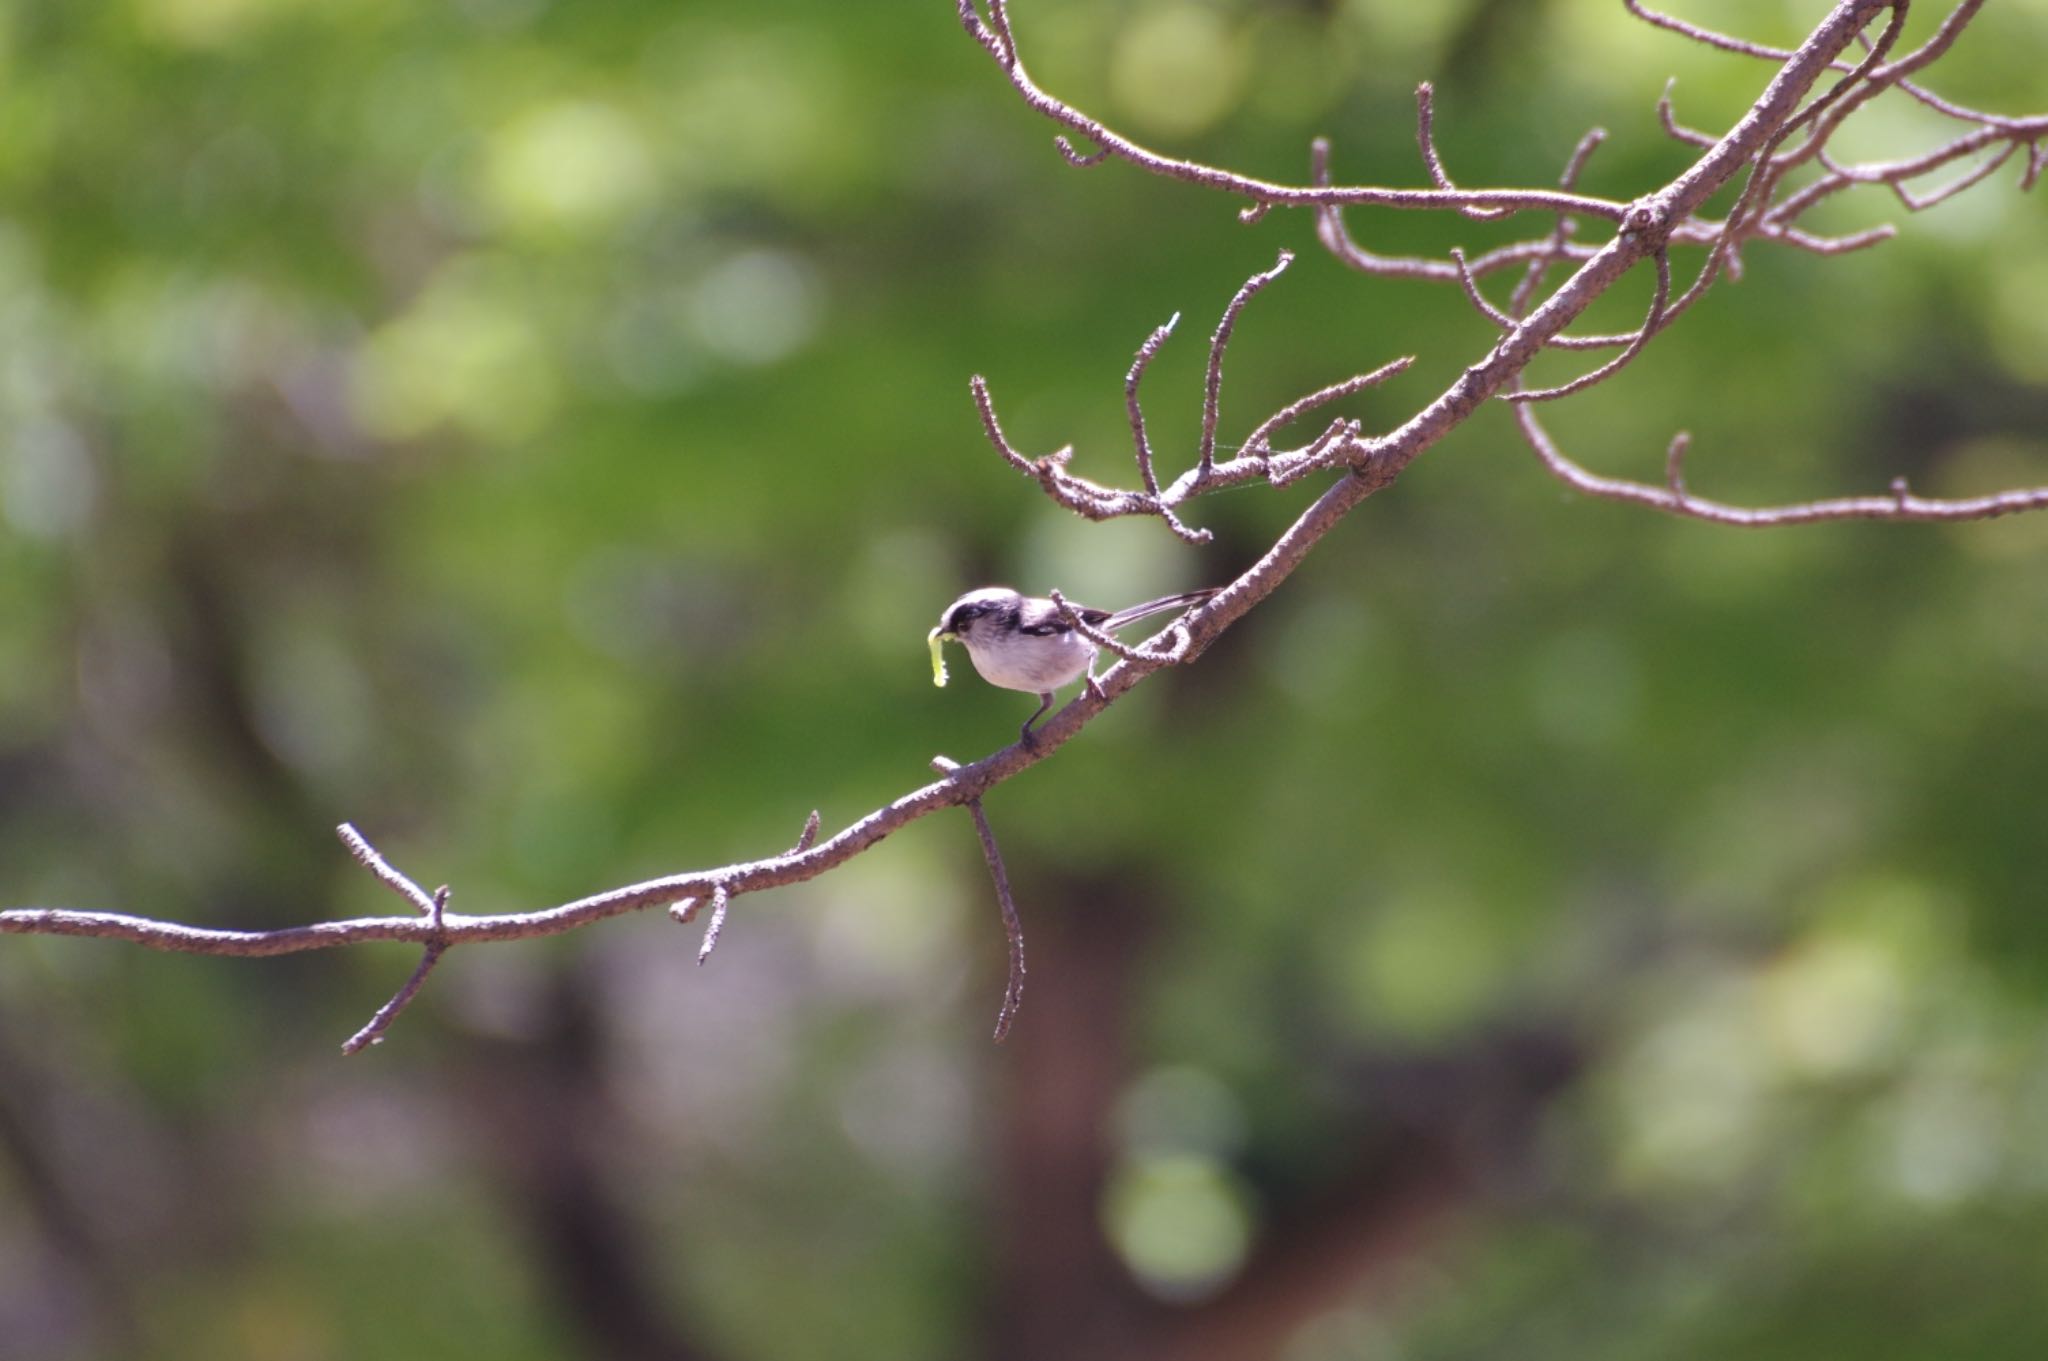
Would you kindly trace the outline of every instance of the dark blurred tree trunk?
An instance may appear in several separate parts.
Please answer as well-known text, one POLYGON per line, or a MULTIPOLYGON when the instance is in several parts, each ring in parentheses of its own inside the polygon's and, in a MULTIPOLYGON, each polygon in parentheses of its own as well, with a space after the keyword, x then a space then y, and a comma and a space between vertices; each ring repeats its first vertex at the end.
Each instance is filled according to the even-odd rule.
POLYGON ((1001 1361, 1101 1361, 1134 1356, 1145 1331, 1143 1302, 1102 1231, 1102 1196, 1114 1154, 1110 1117, 1128 1075, 1127 1032, 1136 976, 1153 934, 1144 875, 1122 880, 1100 876, 1031 874, 1019 890, 1025 904, 1029 973, 1026 1007, 1005 1048, 999 1134, 1000 1170, 994 1228, 998 1255, 990 1353, 1001 1361))
POLYGON ((471 1071, 478 1085, 466 1108, 476 1121, 473 1141, 497 1176, 508 1212, 525 1232, 537 1284, 553 1295, 556 1310, 585 1343, 578 1355, 597 1361, 708 1361, 716 1355, 690 1335, 660 1288, 661 1274, 642 1227, 622 1203, 606 1168, 618 1168, 627 1136, 619 1110, 606 1089, 604 1039, 594 1003, 592 969, 571 964, 560 972, 541 1032, 528 1041, 483 1044, 471 1071))
POLYGON ((1448 1054, 1339 1061, 1336 1079, 1357 1098, 1338 1118, 1352 1123, 1340 1140, 1356 1149, 1326 1180, 1273 1209, 1250 1260, 1222 1293, 1196 1306, 1167 1306, 1143 1294, 1103 1232, 1103 1194, 1117 1155, 1112 1124, 1116 1103, 1130 1076, 1130 1006, 1163 917, 1145 887, 1166 878, 1137 867, 1124 877, 1078 874, 1034 878, 1019 891, 1026 904, 1031 984, 1024 1016, 1011 1035, 1005 1061, 995 1235, 999 1245, 988 1353, 1001 1361, 1265 1361, 1315 1316, 1371 1293, 1432 1246, 1453 1215, 1486 1209, 1491 1192, 1523 1165, 1536 1122, 1584 1064, 1575 1040, 1562 1028, 1527 1027, 1484 1033, 1448 1054))

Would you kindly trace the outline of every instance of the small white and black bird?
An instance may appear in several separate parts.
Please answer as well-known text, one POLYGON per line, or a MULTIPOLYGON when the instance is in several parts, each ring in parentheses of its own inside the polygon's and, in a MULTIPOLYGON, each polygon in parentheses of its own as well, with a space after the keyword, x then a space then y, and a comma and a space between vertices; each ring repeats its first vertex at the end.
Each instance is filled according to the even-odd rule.
MULTIPOLYGON (((954 640, 964 645, 977 672, 992 685, 1039 695, 1040 706, 1024 723, 1019 736, 1028 745, 1034 741, 1033 725, 1053 704, 1055 690, 1091 673, 1098 648, 1069 623, 1056 603, 1047 598, 1026 597, 1007 587, 985 587, 965 594, 948 606, 929 636, 936 685, 946 683, 940 644, 954 640)), ((1214 588, 1168 596, 1112 612, 1068 603, 1074 614, 1098 630, 1113 632, 1146 617, 1199 604, 1216 593, 1214 588)))

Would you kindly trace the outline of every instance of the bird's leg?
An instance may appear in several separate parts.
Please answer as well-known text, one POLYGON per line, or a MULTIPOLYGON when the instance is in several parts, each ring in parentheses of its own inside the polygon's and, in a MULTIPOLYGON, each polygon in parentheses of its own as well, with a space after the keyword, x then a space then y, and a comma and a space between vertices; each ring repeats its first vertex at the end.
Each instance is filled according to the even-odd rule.
POLYGON ((1041 702, 1039 707, 1025 722, 1020 730, 1020 739, 1026 747, 1035 746, 1036 737, 1032 727, 1042 715, 1052 706, 1055 697, 1053 692, 1041 692, 1041 702))
POLYGON ((1097 657, 1091 656, 1089 663, 1084 674, 1084 687, 1087 694, 1098 701, 1107 701, 1107 696, 1101 687, 1094 672, 1094 667, 1097 657))

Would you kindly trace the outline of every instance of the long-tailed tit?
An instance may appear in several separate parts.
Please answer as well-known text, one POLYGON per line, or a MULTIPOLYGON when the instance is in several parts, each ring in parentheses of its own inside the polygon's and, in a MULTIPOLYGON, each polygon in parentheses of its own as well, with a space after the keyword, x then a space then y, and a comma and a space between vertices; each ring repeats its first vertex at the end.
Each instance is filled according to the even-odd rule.
MULTIPOLYGON (((1052 706, 1055 690, 1091 673, 1098 647, 1072 626, 1054 600, 1023 596, 1008 587, 986 587, 965 594, 944 610, 939 624, 928 634, 936 685, 946 683, 941 643, 956 640, 964 645, 977 672, 992 685, 1039 695, 1040 706, 1024 723, 1019 736, 1028 745, 1034 741, 1033 725, 1052 706)), ((1114 612, 1068 604, 1075 615, 1097 629, 1111 633, 1138 620, 1170 610, 1185 609, 1216 594, 1210 589, 1167 596, 1114 612)))

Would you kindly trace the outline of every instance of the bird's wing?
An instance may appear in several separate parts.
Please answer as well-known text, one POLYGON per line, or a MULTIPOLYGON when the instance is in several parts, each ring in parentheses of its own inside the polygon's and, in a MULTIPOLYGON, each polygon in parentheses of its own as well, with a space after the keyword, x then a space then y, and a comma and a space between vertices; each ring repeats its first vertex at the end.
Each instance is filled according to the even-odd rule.
MULTIPOLYGON (((1025 601, 1020 611, 1019 630, 1026 634, 1037 636, 1050 636, 1074 632, 1072 627, 1057 606, 1049 600, 1035 599, 1025 601)), ((1114 617, 1107 611, 1068 603, 1074 614, 1092 626, 1104 625, 1114 617)))

